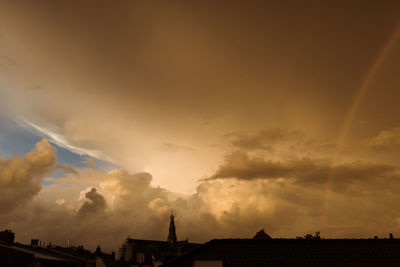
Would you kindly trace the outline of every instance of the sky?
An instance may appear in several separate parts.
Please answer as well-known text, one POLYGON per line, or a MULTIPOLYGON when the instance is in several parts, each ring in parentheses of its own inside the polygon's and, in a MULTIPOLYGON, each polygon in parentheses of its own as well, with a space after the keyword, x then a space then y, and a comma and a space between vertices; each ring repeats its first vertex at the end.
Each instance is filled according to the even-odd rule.
POLYGON ((263 228, 273 237, 295 237, 318 231, 326 238, 353 238, 394 235, 400 236, 400 210, 398 206, 400 183, 400 121, 398 104, 400 97, 400 4, 395 1, 199 1, 84 1, 1 1, 0 7, 0 228, 14 230, 17 241, 26 242, 33 237, 57 244, 81 244, 93 248, 99 244, 109 250, 118 248, 126 237, 163 240, 167 237, 170 212, 174 209, 178 238, 202 243, 213 238, 250 237, 263 228))

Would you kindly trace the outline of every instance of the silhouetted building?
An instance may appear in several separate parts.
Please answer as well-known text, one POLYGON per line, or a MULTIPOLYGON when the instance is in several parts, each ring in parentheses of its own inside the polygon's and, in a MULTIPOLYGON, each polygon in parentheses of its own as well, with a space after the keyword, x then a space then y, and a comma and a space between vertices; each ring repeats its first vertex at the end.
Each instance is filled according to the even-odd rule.
POLYGON ((25 245, 16 243, 14 244, 0 244, 0 266, 5 267, 51 267, 55 266, 60 267, 96 267, 96 263, 94 255, 90 253, 87 254, 74 248, 48 247, 35 246, 25 245))
POLYGON ((3 230, 5 231, 0 231, 0 245, 1 243, 6 244, 12 244, 14 243, 15 235, 11 230, 3 230))
POLYGON ((31 246, 35 247, 36 245, 36 247, 39 246, 39 239, 31 239, 31 246))
POLYGON ((272 239, 271 236, 270 236, 266 233, 264 229, 261 229, 261 230, 257 232, 255 236, 254 235, 253 239, 272 239))
POLYGON ((115 255, 114 251, 112 254, 107 254, 102 252, 100 246, 98 246, 95 251, 94 254, 96 258, 96 267, 116 267, 117 265, 116 258, 115 260, 115 255))
MULTIPOLYGON (((99 267, 97 266, 106 267, 113 267, 117 265, 101 265, 97 264, 95 254, 83 248, 83 246, 73 247, 63 247, 55 246, 50 243, 46 246, 37 239, 32 239, 30 245, 15 243, 14 242, 15 235, 10 230, 0 231, 0 266, 3 267, 99 267)), ((102 258, 106 258, 108 254, 105 254, 100 251, 102 258)), ((115 262, 115 254, 114 257, 114 264, 115 262)))
POLYGON ((146 240, 127 238, 125 242, 120 249, 119 254, 119 262, 120 266, 139 267, 157 267, 182 254, 193 250, 202 244, 189 243, 187 239, 183 241, 177 241, 176 231, 174 219, 174 215, 171 213, 170 220, 169 231, 167 241, 162 241, 146 240))
POLYGON ((266 266, 400 266, 400 239, 215 239, 210 241, 193 251, 185 254, 170 261, 164 267, 243 267, 266 266))

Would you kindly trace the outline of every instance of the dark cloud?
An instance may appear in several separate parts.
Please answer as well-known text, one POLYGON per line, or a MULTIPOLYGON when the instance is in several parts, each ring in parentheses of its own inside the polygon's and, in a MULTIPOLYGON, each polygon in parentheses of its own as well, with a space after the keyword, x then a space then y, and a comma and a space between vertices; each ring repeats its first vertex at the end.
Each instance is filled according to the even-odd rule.
POLYGON ((241 149, 252 150, 263 150, 272 151, 275 144, 284 142, 299 143, 300 141, 304 141, 304 136, 303 132, 299 131, 290 131, 282 129, 271 129, 267 130, 261 131, 257 134, 253 135, 245 135, 238 133, 232 133, 225 136, 229 138, 233 138, 232 145, 236 147, 241 149))
POLYGON ((90 191, 85 194, 87 201, 85 201, 78 211, 78 215, 83 216, 90 215, 94 213, 98 213, 104 211, 106 207, 106 203, 105 199, 102 195, 98 193, 96 188, 92 188, 90 191))
MULTIPOLYGON (((142 170, 151 165, 154 173, 160 183, 172 190, 176 188, 183 192, 192 186, 203 170, 214 168, 222 149, 210 151, 208 145, 218 143, 215 137, 238 130, 251 133, 233 138, 233 145, 240 149, 276 151, 272 143, 283 138, 296 138, 297 133, 279 130, 250 134, 265 128, 301 129, 314 136, 320 136, 334 142, 357 88, 396 28, 399 15, 399 3, 392 1, 367 3, 356 1, 346 5, 333 1, 307 1, 302 6, 259 1, 250 5, 240 2, 229 5, 207 1, 182 3, 175 1, 154 3, 126 2, 110 5, 103 1, 96 4, 40 1, 0 2, 1 57, 6 56, 18 63, 19 68, 14 68, 0 78, 1 111, 15 114, 40 127, 48 133, 53 133, 70 148, 81 148, 77 152, 103 159, 109 159, 130 169, 142 170), (196 163, 185 169, 179 167, 184 160, 196 163), (183 144, 196 150, 186 150, 171 144, 183 144), (41 86, 41 90, 25 90, 37 84, 41 86), (165 142, 164 151, 157 148, 165 142), (167 154, 165 150, 177 152, 167 154)), ((398 54, 394 45, 390 56, 386 56, 364 101, 354 120, 374 118, 367 130, 350 132, 356 135, 367 135, 389 125, 398 125, 397 104, 391 99, 398 99, 397 82, 398 54)))
POLYGON ((241 180, 266 179, 275 179, 280 178, 293 179, 296 183, 305 185, 316 184, 333 183, 334 188, 338 189, 342 189, 356 182, 366 183, 379 182, 385 179, 400 179, 399 173, 399 169, 395 166, 384 164, 356 162, 345 163, 332 165, 328 162, 322 160, 306 158, 282 160, 281 161, 265 160, 260 157, 251 157, 247 154, 243 152, 235 152, 227 156, 224 164, 217 170, 215 174, 206 180, 233 178, 241 180))

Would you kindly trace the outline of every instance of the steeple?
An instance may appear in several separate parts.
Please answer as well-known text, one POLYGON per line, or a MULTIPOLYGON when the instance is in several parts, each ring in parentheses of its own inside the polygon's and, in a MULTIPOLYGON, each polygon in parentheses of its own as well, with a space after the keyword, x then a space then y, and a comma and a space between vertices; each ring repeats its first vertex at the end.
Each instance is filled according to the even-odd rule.
POLYGON ((176 234, 174 219, 173 210, 172 213, 170 217, 169 233, 168 236, 167 241, 171 249, 172 248, 176 248, 177 239, 176 234))

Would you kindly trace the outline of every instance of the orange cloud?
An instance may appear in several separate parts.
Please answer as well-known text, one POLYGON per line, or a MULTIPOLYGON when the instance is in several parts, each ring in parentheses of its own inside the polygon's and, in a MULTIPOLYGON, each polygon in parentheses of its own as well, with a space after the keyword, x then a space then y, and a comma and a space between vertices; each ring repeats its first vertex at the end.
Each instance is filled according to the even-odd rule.
POLYGON ((45 175, 52 171, 56 161, 55 150, 46 139, 43 139, 37 143, 34 149, 22 158, 15 156, 9 159, 0 158, 0 210, 4 212, 12 210, 20 205, 29 201, 41 191, 41 183, 45 175))

